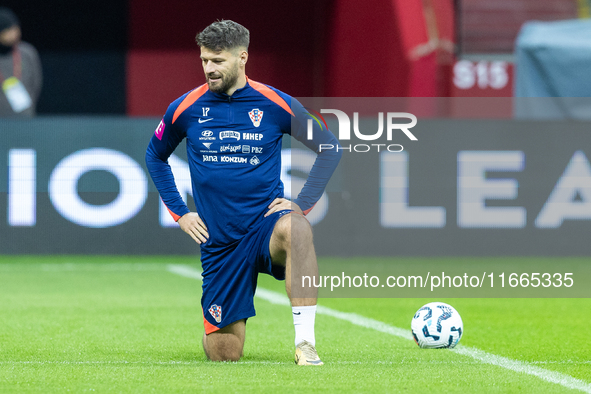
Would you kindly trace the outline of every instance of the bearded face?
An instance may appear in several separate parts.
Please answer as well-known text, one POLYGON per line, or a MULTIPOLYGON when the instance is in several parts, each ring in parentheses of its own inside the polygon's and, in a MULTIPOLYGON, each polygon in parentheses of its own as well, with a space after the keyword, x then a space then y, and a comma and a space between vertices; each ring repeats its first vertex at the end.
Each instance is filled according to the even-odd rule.
POLYGON ((202 63, 209 89, 214 92, 219 93, 230 93, 234 91, 238 82, 241 70, 242 59, 240 55, 240 51, 230 51, 224 50, 217 52, 207 49, 209 48, 201 47, 201 55, 202 63))

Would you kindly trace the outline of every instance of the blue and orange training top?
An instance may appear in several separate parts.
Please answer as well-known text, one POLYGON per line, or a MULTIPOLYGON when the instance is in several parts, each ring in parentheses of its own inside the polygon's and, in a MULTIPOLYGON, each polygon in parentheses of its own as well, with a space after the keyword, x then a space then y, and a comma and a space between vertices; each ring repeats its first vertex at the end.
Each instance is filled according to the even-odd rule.
POLYGON ((330 131, 314 122, 313 139, 307 140, 307 122, 311 117, 300 103, 286 94, 271 87, 248 79, 246 86, 235 91, 232 96, 222 93, 213 93, 205 84, 180 97, 170 105, 149 144, 146 155, 147 167, 164 203, 176 221, 190 211, 179 194, 167 160, 183 138, 187 138, 187 154, 192 183, 193 196, 198 213, 207 226, 210 238, 202 247, 212 254, 241 239, 268 210, 268 205, 276 198, 284 196, 283 184, 280 179, 281 165, 281 141, 284 133, 290 134, 318 154, 305 185, 297 198, 293 200, 307 214, 320 198, 339 161, 341 153, 334 149, 319 151, 320 144, 338 145, 338 141, 330 131))

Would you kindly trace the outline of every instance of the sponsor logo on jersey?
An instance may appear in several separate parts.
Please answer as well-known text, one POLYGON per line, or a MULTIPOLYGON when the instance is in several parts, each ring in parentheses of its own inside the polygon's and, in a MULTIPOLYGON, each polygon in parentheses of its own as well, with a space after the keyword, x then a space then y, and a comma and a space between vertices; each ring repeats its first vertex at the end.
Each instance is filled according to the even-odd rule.
POLYGON ((257 156, 253 156, 250 160, 250 164, 254 166, 258 165, 260 162, 260 158, 259 160, 257 156))
POLYGON ((250 154, 251 149, 252 148, 248 145, 243 145, 242 148, 242 153, 248 154, 249 152, 250 154))
POLYGON ((263 139, 263 134, 259 133, 243 133, 243 139, 246 140, 252 140, 259 141, 263 139))
POLYGON ((245 164, 248 162, 247 158, 243 157, 229 156, 221 156, 221 162, 228 163, 232 163, 245 164))
POLYGON ((162 140, 163 135, 165 127, 163 120, 161 120, 158 126, 155 131, 155 136, 160 140, 162 140))
POLYGON ((252 122, 255 127, 259 127, 262 119, 263 117, 263 111, 262 111, 257 108, 250 111, 248 114, 252 122))
POLYGON ((203 142, 203 144, 207 149, 203 150, 205 149, 200 150, 201 153, 217 153, 217 151, 215 150, 211 150, 211 144, 212 146, 213 142, 203 142))
POLYGON ((252 150, 251 148, 252 153, 257 154, 262 154, 263 150, 263 148, 261 147, 252 147, 252 150))
POLYGON ((213 118, 204 119, 200 118, 198 119, 198 123, 201 123, 199 124, 207 122, 211 120, 213 120, 213 118))
POLYGON ((200 141, 201 140, 214 140, 216 139, 212 130, 206 130, 201 133, 200 141))
POLYGON ((209 155, 203 155, 203 161, 206 162, 218 162, 218 158, 217 156, 209 155))
POLYGON ((215 304, 214 304, 209 308, 209 312, 213 318, 214 318, 217 323, 220 323, 222 319, 222 307, 215 304))
POLYGON ((240 133, 235 131, 221 131, 219 134, 220 141, 228 138, 232 138, 237 140, 238 142, 240 139, 240 133))
POLYGON ((233 145, 227 144, 229 145, 224 145, 220 146, 220 152, 223 153, 227 152, 230 153, 234 153, 239 152, 242 148, 242 146, 240 145, 233 145))

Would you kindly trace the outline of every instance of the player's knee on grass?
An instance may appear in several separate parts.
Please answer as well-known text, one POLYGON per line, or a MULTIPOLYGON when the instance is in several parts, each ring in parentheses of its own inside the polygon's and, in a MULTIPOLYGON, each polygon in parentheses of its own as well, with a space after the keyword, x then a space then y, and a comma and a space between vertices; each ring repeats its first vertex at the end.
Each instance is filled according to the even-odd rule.
POLYGON ((239 361, 242 355, 243 344, 239 340, 237 337, 231 334, 214 334, 204 335, 204 339, 203 344, 205 353, 208 359, 212 361, 239 361))
POLYGON ((245 334, 245 320, 240 320, 229 325, 215 332, 203 336, 203 346, 206 356, 213 361, 238 361, 241 357, 243 353, 245 334))

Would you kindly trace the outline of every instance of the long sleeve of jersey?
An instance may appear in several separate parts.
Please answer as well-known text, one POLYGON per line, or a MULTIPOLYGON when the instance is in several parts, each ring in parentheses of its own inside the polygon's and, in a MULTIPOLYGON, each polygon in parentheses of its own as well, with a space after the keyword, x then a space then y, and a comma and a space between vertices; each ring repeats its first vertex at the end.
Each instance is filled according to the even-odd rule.
POLYGON ((175 220, 177 220, 190 211, 178 191, 170 165, 168 163, 168 159, 174 150, 185 137, 185 133, 173 124, 172 119, 174 110, 186 95, 172 103, 153 135, 148 146, 145 159, 148 170, 157 189, 165 205, 175 220))
POLYGON ((294 115, 291 119, 291 135, 317 154, 317 157, 310 172, 306 182, 302 190, 294 201, 302 210, 306 214, 310 211, 321 197, 329 180, 337 167, 342 155, 338 141, 334 135, 326 128, 312 120, 312 139, 308 139, 308 120, 313 118, 297 99, 291 98, 291 107, 294 115))

